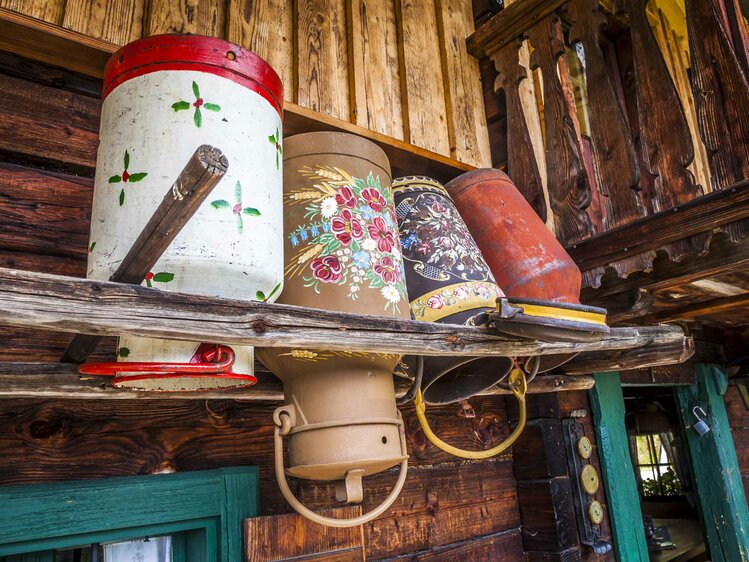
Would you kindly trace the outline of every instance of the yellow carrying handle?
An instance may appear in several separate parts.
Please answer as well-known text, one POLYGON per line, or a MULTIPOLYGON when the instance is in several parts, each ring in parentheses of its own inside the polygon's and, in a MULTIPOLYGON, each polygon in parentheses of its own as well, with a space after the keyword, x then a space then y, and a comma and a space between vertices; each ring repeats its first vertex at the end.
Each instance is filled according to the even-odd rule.
POLYGON ((498 455, 510 447, 517 439, 524 429, 526 421, 526 400, 527 384, 524 372, 518 368, 514 368, 509 377, 509 386, 519 403, 519 421, 517 427, 505 441, 490 449, 481 451, 469 451, 457 448, 445 442, 434 434, 426 417, 426 407, 420 389, 415 398, 414 403, 417 417, 424 432, 429 441, 440 449, 457 457, 476 460, 486 459, 498 455))

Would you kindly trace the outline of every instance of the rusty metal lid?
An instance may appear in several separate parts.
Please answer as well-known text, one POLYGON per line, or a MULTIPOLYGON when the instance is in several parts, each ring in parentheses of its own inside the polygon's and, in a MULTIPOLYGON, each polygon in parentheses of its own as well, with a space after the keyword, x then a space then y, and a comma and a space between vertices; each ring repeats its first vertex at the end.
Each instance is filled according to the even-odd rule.
POLYGON ((467 172, 462 174, 445 185, 445 188, 453 199, 460 195, 463 191, 476 184, 488 181, 504 181, 513 183, 509 176, 500 170, 493 168, 482 168, 467 172))

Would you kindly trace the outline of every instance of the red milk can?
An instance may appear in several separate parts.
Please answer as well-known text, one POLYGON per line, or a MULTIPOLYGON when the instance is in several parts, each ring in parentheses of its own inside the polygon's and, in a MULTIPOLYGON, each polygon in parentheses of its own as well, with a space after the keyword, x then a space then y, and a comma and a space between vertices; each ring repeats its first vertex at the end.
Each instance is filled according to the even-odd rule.
POLYGON ((496 169, 479 169, 462 175, 448 183, 446 187, 481 251, 498 284, 509 297, 578 304, 581 285, 581 272, 560 243, 544 224, 507 175, 496 169))

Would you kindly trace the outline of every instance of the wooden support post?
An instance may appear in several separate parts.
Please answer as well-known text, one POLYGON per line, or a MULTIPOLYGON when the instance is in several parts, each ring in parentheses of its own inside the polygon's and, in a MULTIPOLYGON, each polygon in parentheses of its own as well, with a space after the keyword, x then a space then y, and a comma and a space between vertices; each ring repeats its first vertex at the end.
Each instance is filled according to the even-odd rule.
MULTIPOLYGON (((110 281, 135 284, 140 284, 161 256, 227 171, 228 161, 219 149, 206 145, 198 147, 165 195, 161 203, 145 226, 117 269, 110 277, 110 281)), ((77 334, 64 352, 61 362, 68 363, 83 363, 95 349, 101 338, 97 336, 77 334)))
POLYGON ((594 375, 597 384, 588 392, 599 449, 603 479, 608 500, 608 508, 616 557, 619 562, 638 562, 649 559, 637 485, 633 466, 629 451, 628 438, 624 422, 625 416, 625 409, 619 373, 598 373, 594 375))
POLYGON ((749 559, 749 511, 742 486, 741 475, 722 394, 725 392, 725 376, 717 366, 702 364, 697 366, 697 385, 675 388, 675 394, 690 455, 693 478, 711 559, 716 562, 729 562, 749 559), (701 407, 707 414, 704 418, 711 431, 701 437, 691 426, 696 420, 691 409, 697 406, 701 407))

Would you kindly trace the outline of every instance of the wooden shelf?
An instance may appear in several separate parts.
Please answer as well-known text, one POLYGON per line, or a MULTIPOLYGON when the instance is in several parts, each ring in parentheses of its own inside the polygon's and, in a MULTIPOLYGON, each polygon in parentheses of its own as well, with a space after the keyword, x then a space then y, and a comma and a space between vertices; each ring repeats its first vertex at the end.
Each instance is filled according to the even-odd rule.
MULTIPOLYGON (((105 65, 110 56, 119 49, 118 45, 95 39, 79 33, 20 14, 0 7, 0 51, 7 51, 29 59, 45 63, 96 78, 102 78, 105 65)), ((338 131, 352 133, 369 139, 382 148, 389 158, 394 176, 405 175, 428 175, 442 182, 446 182, 467 171, 472 171, 474 167, 456 160, 418 147, 359 126, 303 107, 288 101, 284 101, 284 136, 315 131, 338 131)))

